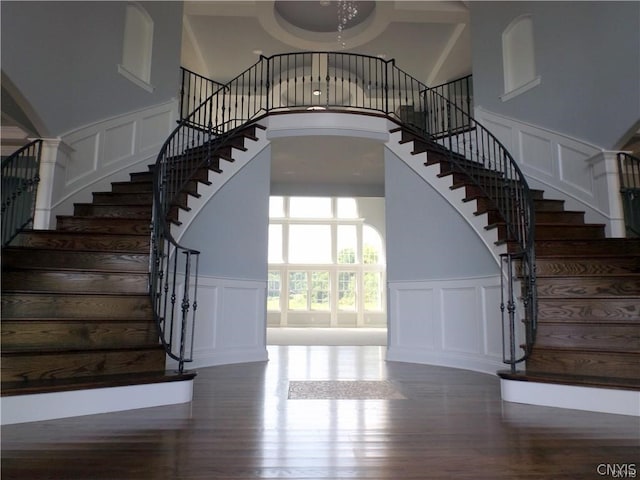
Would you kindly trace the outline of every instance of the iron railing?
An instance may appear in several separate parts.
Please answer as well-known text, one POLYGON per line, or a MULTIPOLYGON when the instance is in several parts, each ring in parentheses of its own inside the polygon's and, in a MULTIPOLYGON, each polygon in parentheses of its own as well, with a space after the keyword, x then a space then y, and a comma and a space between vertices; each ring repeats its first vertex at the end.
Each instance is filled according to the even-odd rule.
POLYGON ((7 246, 20 231, 33 225, 37 189, 40 180, 39 169, 42 147, 42 140, 38 139, 29 143, 2 161, 1 171, 2 187, 1 222, 2 246, 7 246))
MULTIPOLYGON (((323 110, 372 113, 385 116, 447 155, 451 165, 463 174, 489 197, 499 225, 510 245, 509 252, 503 259, 510 267, 515 260, 522 264, 527 330, 525 352, 516 358, 516 328, 510 340, 512 354, 504 358, 513 367, 525 358, 535 335, 535 308, 533 232, 534 222, 531 195, 525 179, 512 157, 497 139, 472 118, 470 98, 471 84, 468 78, 432 89, 395 66, 394 60, 387 61, 376 57, 337 52, 302 52, 264 57, 211 95, 182 119, 160 152, 155 167, 152 281, 152 290, 161 331, 183 331, 191 341, 180 338, 179 345, 192 344, 194 317, 184 326, 190 311, 195 314, 196 302, 189 297, 192 272, 192 260, 199 253, 176 243, 171 234, 169 219, 173 216, 181 193, 197 172, 205 168, 217 168, 216 152, 240 129, 271 113, 323 110), (175 311, 179 304, 183 324, 180 328, 168 324, 168 311, 175 311), (184 282, 180 290, 184 300, 177 300, 175 280, 184 282)), ((511 293, 503 306, 514 326, 517 312, 513 275, 506 275, 511 293)), ((165 345, 173 342, 163 333, 165 345)), ((178 354, 179 362, 189 361, 178 354)))
POLYGON ((192 112, 215 92, 225 85, 203 76, 181 66, 181 73, 180 110, 180 120, 186 117, 192 112))
POLYGON ((625 221, 626 237, 640 237, 640 158, 627 153, 621 152, 617 154, 620 183, 620 192, 622 196, 623 209, 625 221))

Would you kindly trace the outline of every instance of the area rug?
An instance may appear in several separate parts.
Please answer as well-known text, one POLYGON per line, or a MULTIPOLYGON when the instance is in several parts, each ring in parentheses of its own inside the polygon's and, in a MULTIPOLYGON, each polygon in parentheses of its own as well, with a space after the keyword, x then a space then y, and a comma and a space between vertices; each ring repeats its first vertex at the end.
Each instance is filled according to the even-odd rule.
POLYGON ((406 397, 396 390, 392 383, 386 381, 290 381, 289 386, 288 399, 323 399, 334 400, 353 399, 358 400, 381 399, 405 399, 406 397))

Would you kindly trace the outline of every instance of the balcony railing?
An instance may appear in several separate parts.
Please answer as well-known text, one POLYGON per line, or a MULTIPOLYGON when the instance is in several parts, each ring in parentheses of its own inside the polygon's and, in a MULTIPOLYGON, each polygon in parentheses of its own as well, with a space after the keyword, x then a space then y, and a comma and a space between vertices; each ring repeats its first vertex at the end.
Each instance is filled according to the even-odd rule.
MULTIPOLYGON (((168 219, 177 201, 177 197, 198 170, 209 166, 219 148, 241 128, 269 114, 326 110, 384 115, 446 155, 450 164, 463 173, 488 196, 503 225, 510 248, 503 260, 511 268, 514 261, 519 261, 523 288, 522 297, 514 291, 514 274, 505 274, 508 283, 502 309, 507 315, 511 332, 509 353, 504 360, 513 367, 526 357, 535 337, 536 312, 533 233, 534 225, 533 203, 526 180, 510 154, 491 133, 472 118, 471 111, 471 83, 468 77, 433 89, 396 67, 394 59, 387 61, 376 57, 337 52, 301 52, 264 57, 225 85, 217 89, 195 108, 187 113, 194 100, 182 98, 181 122, 161 150, 155 167, 153 243, 154 253, 152 290, 156 307, 170 303, 167 299, 177 290, 169 284, 171 276, 182 282, 186 299, 179 303, 184 321, 197 305, 189 298, 190 286, 196 283, 191 262, 199 253, 177 243, 171 235, 168 219), (523 297, 526 340, 522 342, 516 338, 516 304, 523 297), (516 352, 520 343, 525 344, 523 352, 516 352)), ((168 317, 159 310, 157 316, 161 323, 168 317)), ((181 345, 190 344, 189 339, 179 339, 181 345)), ((192 327, 182 327, 181 331, 190 332, 192 327)))

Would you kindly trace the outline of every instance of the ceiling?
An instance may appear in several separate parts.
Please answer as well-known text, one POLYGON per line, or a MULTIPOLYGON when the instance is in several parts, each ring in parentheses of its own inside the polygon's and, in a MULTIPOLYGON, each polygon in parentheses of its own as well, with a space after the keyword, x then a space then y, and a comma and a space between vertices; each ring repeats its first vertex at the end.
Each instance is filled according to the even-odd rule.
MULTIPOLYGON (((377 56, 387 60, 393 59, 398 67, 428 85, 435 86, 471 73, 471 54, 469 24, 469 11, 466 1, 355 1, 358 12, 338 36, 338 2, 325 0, 291 1, 236 1, 186 1, 184 5, 184 19, 182 61, 183 66, 219 82, 227 82, 255 63, 261 56, 302 51, 339 51, 377 56)), ((331 184, 384 185, 383 150, 379 143, 345 137, 324 137, 319 139, 280 138, 272 143, 272 183, 287 184, 331 184)))

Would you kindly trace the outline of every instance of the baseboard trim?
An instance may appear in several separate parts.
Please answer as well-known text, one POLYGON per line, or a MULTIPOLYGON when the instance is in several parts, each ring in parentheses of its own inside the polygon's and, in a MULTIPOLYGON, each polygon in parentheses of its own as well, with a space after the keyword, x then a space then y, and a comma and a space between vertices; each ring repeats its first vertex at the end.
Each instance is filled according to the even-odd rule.
POLYGON ((47 393, 10 396, 0 398, 1 425, 32 422, 137 409, 185 403, 192 401, 193 385, 193 379, 188 380, 148 384, 47 393))
POLYGON ((520 381, 516 380, 501 379, 501 392, 503 400, 509 402, 551 407, 633 416, 640 417, 640 391, 579 386, 520 381))

